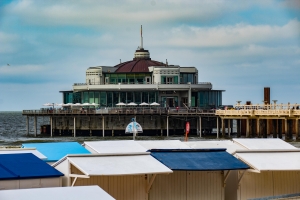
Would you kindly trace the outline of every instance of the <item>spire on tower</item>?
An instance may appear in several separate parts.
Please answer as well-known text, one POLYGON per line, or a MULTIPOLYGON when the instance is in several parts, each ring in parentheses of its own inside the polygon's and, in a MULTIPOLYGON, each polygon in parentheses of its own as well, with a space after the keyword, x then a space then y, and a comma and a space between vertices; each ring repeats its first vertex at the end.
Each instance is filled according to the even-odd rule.
POLYGON ((141 27, 141 44, 140 49, 143 49, 143 43, 142 30, 142 24, 141 27))

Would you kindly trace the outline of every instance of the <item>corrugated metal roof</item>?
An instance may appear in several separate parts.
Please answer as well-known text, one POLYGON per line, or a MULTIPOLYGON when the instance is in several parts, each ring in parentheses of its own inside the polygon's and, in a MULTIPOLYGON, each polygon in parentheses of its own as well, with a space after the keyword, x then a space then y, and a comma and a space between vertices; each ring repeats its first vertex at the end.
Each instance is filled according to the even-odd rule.
POLYGON ((248 149, 288 149, 297 149, 297 148, 290 144, 286 142, 281 139, 277 138, 256 138, 254 139, 233 139, 234 142, 239 144, 243 146, 248 149))
POLYGON ((20 154, 1 154, 0 157, 0 179, 4 180, 5 179, 22 179, 37 178, 52 177, 56 177, 63 176, 63 174, 43 161, 37 157, 30 153, 22 153, 20 154))
POLYGON ((11 200, 15 199, 30 200, 54 200, 52 199, 59 200, 64 200, 68 199, 77 200, 81 200, 85 199, 90 200, 113 200, 114 198, 112 197, 101 188, 98 186, 79 186, 75 187, 63 187, 41 188, 26 189, 10 190, 1 190, 0 193, 0 199, 3 200, 11 200))
POLYGON ((115 66, 119 68, 114 72, 120 73, 137 72, 144 73, 149 71, 148 67, 151 66, 161 66, 165 65, 164 63, 152 60, 142 59, 138 60, 134 60, 121 63, 115 66))
POLYGON ((135 141, 131 140, 115 140, 111 141, 98 141, 84 142, 83 145, 87 148, 89 149, 90 148, 97 153, 116 153, 141 152, 145 152, 148 150, 147 149, 143 147, 135 141))
POLYGON ((86 175, 93 175, 91 176, 104 175, 108 176, 111 175, 127 175, 150 174, 172 173, 173 172, 168 168, 155 159, 146 152, 144 155, 139 154, 139 155, 108 155, 100 156, 102 155, 95 156, 97 155, 87 156, 71 156, 67 158, 74 166, 86 175))
POLYGON ((238 152, 234 155, 239 159, 246 163, 254 169, 260 171, 299 171, 300 169, 300 152, 285 152, 275 151, 265 152, 267 151, 261 152, 256 152, 246 151, 242 153, 238 152))
POLYGON ((185 142, 185 144, 194 149, 201 149, 222 148, 226 148, 226 151, 231 154, 234 154, 236 150, 239 150, 246 149, 246 148, 230 140, 222 140, 218 141, 193 141, 185 142))
POLYGON ((152 156, 168 167, 173 170, 203 171, 210 171, 227 170, 246 169, 250 168, 246 164, 240 161, 230 154, 226 152, 226 149, 190 149, 182 150, 178 149, 174 150, 158 149, 156 150, 150 150, 152 156))
POLYGON ((44 161, 50 162, 54 162, 57 161, 62 158, 68 154, 90 154, 90 152, 78 143, 76 142, 53 142, 49 143, 32 143, 22 144, 22 147, 27 148, 35 148, 46 156, 48 158, 44 161))

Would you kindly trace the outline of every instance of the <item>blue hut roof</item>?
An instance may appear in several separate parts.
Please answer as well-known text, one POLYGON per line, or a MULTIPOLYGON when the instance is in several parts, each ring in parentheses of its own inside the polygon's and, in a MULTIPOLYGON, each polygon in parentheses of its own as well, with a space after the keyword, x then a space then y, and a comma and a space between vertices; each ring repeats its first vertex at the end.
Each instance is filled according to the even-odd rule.
POLYGON ((209 171, 228 170, 247 169, 250 167, 230 154, 226 152, 226 149, 152 149, 150 151, 152 156, 158 160, 172 170, 177 171, 175 170, 190 171, 209 171))
POLYGON ((65 175, 63 174, 34 155, 30 153, 22 153, 18 154, 0 154, 0 180, 15 179, 23 179, 36 178, 57 177, 65 175))
POLYGON ((49 143, 32 143, 22 144, 23 149, 24 148, 35 148, 47 157, 46 163, 47 162, 55 162, 59 160, 65 156, 69 154, 91 154, 90 152, 77 142, 51 142, 49 143))

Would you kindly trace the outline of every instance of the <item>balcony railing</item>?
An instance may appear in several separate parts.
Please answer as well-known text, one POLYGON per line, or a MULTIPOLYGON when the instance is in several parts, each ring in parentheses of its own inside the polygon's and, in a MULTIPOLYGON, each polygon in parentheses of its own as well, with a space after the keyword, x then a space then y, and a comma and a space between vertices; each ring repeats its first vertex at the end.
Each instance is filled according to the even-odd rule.
POLYGON ((187 109, 188 108, 170 108, 168 109, 164 107, 143 107, 145 108, 139 107, 121 107, 119 108, 115 107, 113 108, 91 109, 77 110, 79 109, 70 109, 66 110, 58 109, 53 109, 31 110, 23 110, 22 114, 27 115, 73 115, 71 114, 80 115, 101 114, 180 114, 178 115, 185 114, 209 114, 214 115, 216 110, 212 109, 204 109, 195 107, 187 109))

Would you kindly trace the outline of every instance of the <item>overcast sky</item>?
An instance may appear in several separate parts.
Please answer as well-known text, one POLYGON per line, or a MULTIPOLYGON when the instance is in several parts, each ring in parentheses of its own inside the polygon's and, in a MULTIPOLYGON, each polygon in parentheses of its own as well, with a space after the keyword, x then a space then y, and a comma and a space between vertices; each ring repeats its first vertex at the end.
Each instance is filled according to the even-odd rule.
POLYGON ((108 1, 90 0, 81 1, 69 0, 46 1, 34 0, 16 0, 10 1, 0 0, 0 111, 19 111, 29 109, 40 109, 45 102, 62 103, 62 97, 61 90, 71 90, 74 83, 85 83, 85 72, 88 67, 95 66, 113 66, 122 61, 132 60, 135 51, 140 44, 140 26, 143 25, 144 48, 149 50, 152 60, 164 62, 168 58, 168 63, 183 66, 193 66, 199 68, 199 82, 211 82, 214 89, 226 90, 223 94, 223 104, 235 104, 238 99, 244 103, 251 100, 253 104, 262 103, 264 87, 271 87, 271 100, 278 100, 278 103, 300 103, 300 0, 254 0, 248 1, 210 0, 192 1, 184 0, 165 1, 147 0, 112 0, 108 1))

